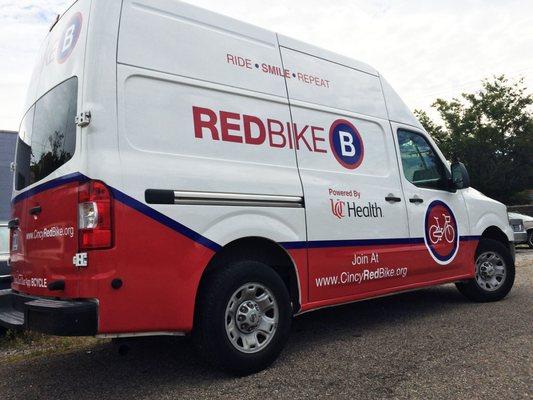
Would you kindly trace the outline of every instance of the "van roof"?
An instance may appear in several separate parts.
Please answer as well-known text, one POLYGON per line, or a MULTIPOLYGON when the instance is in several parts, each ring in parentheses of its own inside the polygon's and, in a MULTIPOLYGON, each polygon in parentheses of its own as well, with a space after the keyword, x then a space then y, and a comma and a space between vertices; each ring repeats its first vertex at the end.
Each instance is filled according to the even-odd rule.
POLYGON ((307 54, 354 69, 377 76, 379 76, 378 71, 369 65, 365 63, 316 46, 307 43, 278 33, 278 39, 280 46, 307 54))

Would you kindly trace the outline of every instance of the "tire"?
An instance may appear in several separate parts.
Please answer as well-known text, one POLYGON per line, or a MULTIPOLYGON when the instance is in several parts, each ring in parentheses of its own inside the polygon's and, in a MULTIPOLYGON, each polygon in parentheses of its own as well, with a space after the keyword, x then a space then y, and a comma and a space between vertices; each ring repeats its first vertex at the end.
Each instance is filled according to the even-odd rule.
POLYGON ((529 232, 528 230, 527 243, 529 247, 529 248, 533 248, 533 230, 530 230, 529 232))
POLYGON ((243 261, 220 268, 211 273, 201 285, 193 332, 193 340, 201 356, 210 364, 232 374, 245 375, 263 370, 274 362, 284 347, 289 337, 292 314, 292 308, 287 288, 278 274, 270 267, 262 263, 251 261, 243 261), (255 323, 259 323, 257 327, 251 327, 255 323))
POLYGON ((7 333, 7 329, 3 327, 0 326, 0 338, 5 337, 7 333))
POLYGON ((457 282, 456 286, 461 293, 471 301, 480 302, 489 302, 501 300, 508 294, 514 284, 515 274, 515 266, 510 251, 500 242, 490 239, 481 239, 478 245, 475 256, 476 268, 476 277, 466 282, 457 282), (497 281, 498 275, 502 269, 506 272, 501 281, 497 281), (495 254, 496 258, 491 258, 491 254, 495 254), (490 276, 490 272, 495 271, 494 275, 490 276), (486 270, 494 268, 492 271, 488 271, 486 270))

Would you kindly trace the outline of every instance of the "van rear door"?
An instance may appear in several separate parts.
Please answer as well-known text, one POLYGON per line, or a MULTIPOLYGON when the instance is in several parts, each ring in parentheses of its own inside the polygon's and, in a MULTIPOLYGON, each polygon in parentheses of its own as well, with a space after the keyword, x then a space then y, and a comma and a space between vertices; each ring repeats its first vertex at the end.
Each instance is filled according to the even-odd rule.
POLYGON ((75 118, 77 110, 78 78, 72 77, 55 87, 38 100, 26 115, 18 140, 16 154, 15 189, 20 192, 13 200, 13 216, 18 219, 18 229, 12 229, 13 288, 21 292, 39 295, 50 295, 78 297, 78 271, 73 267, 72 260, 78 249, 77 228, 78 180, 69 175, 53 179, 44 180, 72 159, 76 145, 76 129, 75 118), (33 186, 22 192, 26 187, 41 181, 44 182, 33 186))
POLYGON ((78 297, 80 272, 71 263, 78 249, 77 226, 79 172, 83 166, 80 135, 82 130, 76 127, 75 118, 79 107, 82 103, 82 93, 86 46, 91 0, 78 0, 72 4, 50 31, 43 44, 29 86, 26 105, 27 112, 17 141, 14 190, 12 202, 13 216, 18 219, 18 227, 12 230, 11 262, 13 275, 12 289, 25 293, 43 296, 66 297, 78 297), (57 290, 49 290, 50 283, 57 290))

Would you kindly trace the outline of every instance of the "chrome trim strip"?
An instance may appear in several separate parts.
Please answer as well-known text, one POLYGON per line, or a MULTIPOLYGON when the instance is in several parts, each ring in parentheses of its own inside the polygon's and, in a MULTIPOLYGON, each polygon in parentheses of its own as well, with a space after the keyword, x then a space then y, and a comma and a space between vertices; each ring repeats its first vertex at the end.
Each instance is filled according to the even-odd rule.
POLYGON ((286 207, 299 208, 304 207, 303 197, 299 196, 267 195, 233 193, 213 192, 174 191, 174 204, 202 205, 235 206, 279 207, 286 207))
POLYGON ((102 334, 98 334, 94 336, 97 338, 117 338, 138 337, 161 336, 185 336, 185 332, 165 331, 155 331, 153 332, 138 332, 122 333, 102 334))

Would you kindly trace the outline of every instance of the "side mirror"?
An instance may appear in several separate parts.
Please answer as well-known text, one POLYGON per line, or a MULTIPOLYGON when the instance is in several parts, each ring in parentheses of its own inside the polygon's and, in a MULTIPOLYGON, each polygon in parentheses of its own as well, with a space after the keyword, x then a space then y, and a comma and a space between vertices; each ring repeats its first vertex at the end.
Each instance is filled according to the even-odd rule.
POLYGON ((470 187, 470 180, 468 172, 464 164, 460 162, 456 161, 451 164, 451 168, 452 182, 454 188, 459 189, 464 189, 470 187))

